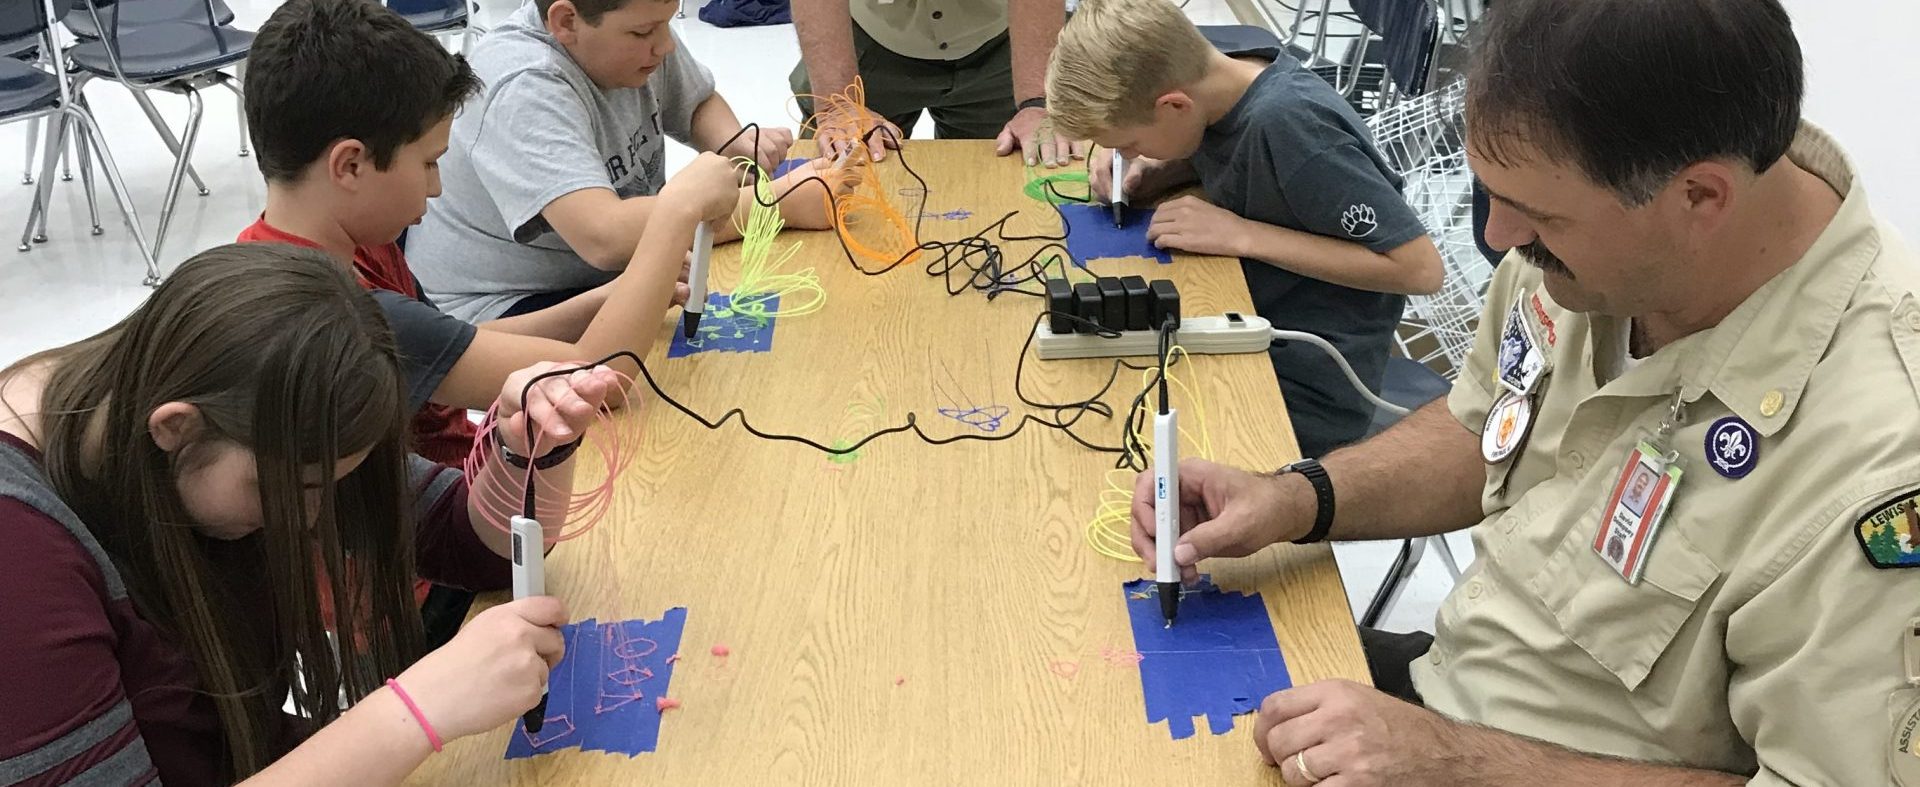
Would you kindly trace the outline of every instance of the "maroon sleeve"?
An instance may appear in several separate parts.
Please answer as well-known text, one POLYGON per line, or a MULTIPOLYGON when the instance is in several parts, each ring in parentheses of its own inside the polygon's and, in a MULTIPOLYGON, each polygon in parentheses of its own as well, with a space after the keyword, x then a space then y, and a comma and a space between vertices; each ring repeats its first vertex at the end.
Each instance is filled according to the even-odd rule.
POLYGON ((410 463, 410 477, 418 491, 416 537, 416 571, 420 577, 439 584, 475 591, 503 590, 510 586, 511 570, 507 559, 497 554, 481 541, 468 514, 468 481, 461 471, 414 456, 410 463))
POLYGON ((145 783, 157 776, 122 688, 121 667, 116 652, 119 642, 109 613, 106 577, 78 540, 58 521, 12 497, 0 497, 0 533, 5 533, 11 557, 0 576, 0 706, 0 784, 145 783))

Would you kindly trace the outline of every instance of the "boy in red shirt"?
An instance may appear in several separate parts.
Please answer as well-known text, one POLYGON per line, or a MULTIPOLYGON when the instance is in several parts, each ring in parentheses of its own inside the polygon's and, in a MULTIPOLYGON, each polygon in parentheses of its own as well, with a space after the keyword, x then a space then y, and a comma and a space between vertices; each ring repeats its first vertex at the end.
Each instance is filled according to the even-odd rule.
MULTIPOLYGON (((593 361, 624 349, 645 356, 667 310, 685 291, 676 284, 697 223, 728 221, 739 200, 738 178, 727 160, 705 153, 673 178, 662 191, 665 221, 650 221, 629 265, 617 279, 589 293, 542 311, 474 326, 442 313, 423 294, 396 240, 425 214, 427 200, 441 192, 436 162, 447 150, 451 117, 482 87, 463 57, 450 54, 396 13, 368 0, 292 0, 279 7, 258 32, 249 57, 245 110, 268 194, 265 212, 238 240, 280 242, 316 248, 351 266, 362 284, 373 291, 392 325, 407 374, 416 451, 435 462, 458 463, 470 447, 474 429, 463 410, 487 408, 510 372, 544 361, 593 361)), ((636 372, 628 363, 613 366, 626 374, 636 372)))

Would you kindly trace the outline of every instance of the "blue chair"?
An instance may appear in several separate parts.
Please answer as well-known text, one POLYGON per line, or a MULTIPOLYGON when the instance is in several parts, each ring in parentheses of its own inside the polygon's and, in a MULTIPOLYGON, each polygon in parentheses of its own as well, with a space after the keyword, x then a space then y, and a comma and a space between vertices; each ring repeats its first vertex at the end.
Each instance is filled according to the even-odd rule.
MULTIPOLYGON (((76 68, 75 91, 92 78, 107 78, 127 87, 176 157, 163 201, 151 255, 159 258, 186 174, 204 110, 199 91, 212 86, 227 88, 243 99, 240 79, 224 69, 238 69, 246 59, 255 34, 219 23, 214 0, 201 0, 201 17, 191 21, 168 21, 124 28, 102 13, 98 0, 82 0, 100 37, 79 43, 70 50, 69 57, 76 68), (176 140, 145 93, 154 89, 185 96, 189 105, 189 116, 180 140, 176 140)), ((202 183, 199 193, 207 193, 202 183)))
MULTIPOLYGON (((1442 30, 1439 20, 1442 10, 1434 0, 1350 0, 1353 11, 1360 20, 1378 39, 1379 59, 1392 83, 1404 95, 1418 95, 1427 91, 1435 55, 1439 48, 1442 30)), ((1362 61, 1373 46, 1373 36, 1363 37, 1359 44, 1362 61)))
POLYGON ((399 14, 418 30, 436 38, 458 34, 461 38, 461 52, 470 49, 471 35, 485 32, 472 22, 472 13, 477 10, 477 3, 470 9, 467 0, 386 0, 385 5, 399 14))
MULTIPOLYGON (((55 140, 64 140, 70 131, 83 142, 80 148, 83 165, 89 165, 89 155, 97 153, 111 189, 146 264, 145 284, 156 285, 160 278, 155 256, 150 253, 128 191, 95 120, 77 86, 62 76, 68 71, 64 53, 56 46, 51 34, 51 21, 57 14, 52 4, 41 0, 0 0, 0 40, 34 39, 52 67, 51 72, 14 58, 0 58, 0 123, 58 118, 55 140)), ((49 209, 52 171, 62 145, 57 143, 47 147, 39 183, 19 250, 30 251, 29 237, 36 225, 41 226, 43 241, 45 216, 49 209)), ((96 212, 93 232, 101 232, 96 212)))
MULTIPOLYGON (((206 13, 207 3, 202 0, 95 0, 101 16, 107 26, 117 25, 121 31, 125 31, 148 25, 169 22, 189 22, 201 20, 206 13)), ((77 8, 61 19, 62 24, 79 39, 86 40, 101 38, 101 25, 96 23, 94 15, 84 8, 77 8)), ((221 0, 213 0, 214 24, 229 25, 234 21, 234 12, 221 0)))

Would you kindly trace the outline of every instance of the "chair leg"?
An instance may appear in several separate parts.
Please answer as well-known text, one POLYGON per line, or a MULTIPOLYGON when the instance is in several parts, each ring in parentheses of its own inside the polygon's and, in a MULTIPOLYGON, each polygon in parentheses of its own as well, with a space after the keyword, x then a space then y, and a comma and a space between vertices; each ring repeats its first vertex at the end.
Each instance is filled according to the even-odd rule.
POLYGON ((99 236, 104 233, 101 225, 93 174, 90 132, 82 125, 74 124, 74 131, 77 139, 76 154, 78 159, 83 190, 86 199, 91 226, 90 235, 99 236))
POLYGON ((109 188, 116 200, 146 266, 146 275, 142 283, 148 286, 158 286, 160 276, 155 254, 149 251, 147 243, 128 191, 119 171, 91 114, 77 107, 67 111, 85 128, 85 137, 98 155, 102 170, 106 176, 109 188))
POLYGON ((182 147, 154 106, 144 90, 132 89, 130 91, 136 101, 171 152, 181 161, 186 162, 185 169, 187 176, 193 180, 200 196, 209 195, 208 189, 182 153, 182 147))
POLYGON ((250 156, 250 134, 245 109, 243 86, 247 64, 243 61, 235 66, 235 78, 227 80, 223 80, 219 84, 231 91, 235 97, 240 144, 238 155, 243 158, 250 156))
POLYGON ((39 152, 38 147, 41 127, 45 121, 43 117, 28 121, 25 161, 23 172, 22 185, 30 185, 34 183, 33 169, 36 162, 36 157, 39 152))
POLYGON ((1361 618, 1360 625, 1370 628, 1377 628, 1380 622, 1398 601, 1420 560, 1425 549, 1425 539, 1404 539, 1400 551, 1379 588, 1361 618))
POLYGON ((71 155, 62 144, 61 153, 61 181, 66 182, 71 182, 73 178, 71 166, 71 155))
MULTIPOLYGON (((54 171, 59 152, 56 145, 50 144, 44 150, 42 169, 32 206, 17 250, 21 252, 29 252, 32 248, 30 240, 36 227, 49 204, 54 171)), ((60 121, 60 128, 64 130, 65 120, 64 115, 60 121)), ((59 129, 51 132, 57 137, 59 129)))
POLYGON ((1433 546, 1449 573, 1451 578, 1457 583, 1462 576, 1462 572, 1445 534, 1429 537, 1429 543, 1433 546))
MULTIPOLYGON (((57 132, 51 141, 64 165, 70 159, 68 141, 76 132, 71 122, 63 115, 60 120, 57 132)), ((51 189, 47 189, 48 196, 38 208, 37 219, 31 239, 34 244, 43 244, 48 241, 47 228, 50 211, 51 189)), ((70 173, 65 177, 70 179, 70 173)))
POLYGON ((163 201, 159 222, 153 243, 152 258, 161 258, 161 252, 168 228, 176 208, 180 189, 188 168, 188 164, 199 129, 204 109, 203 102, 197 90, 188 87, 183 91, 189 103, 189 115, 181 144, 163 201))

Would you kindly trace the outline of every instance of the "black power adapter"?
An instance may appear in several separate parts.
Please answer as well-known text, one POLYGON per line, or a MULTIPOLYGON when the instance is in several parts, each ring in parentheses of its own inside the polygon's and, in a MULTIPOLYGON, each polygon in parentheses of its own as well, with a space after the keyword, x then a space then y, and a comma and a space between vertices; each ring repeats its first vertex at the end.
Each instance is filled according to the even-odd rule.
POLYGON ((1055 334, 1078 333, 1097 333, 1101 329, 1116 331, 1159 330, 1170 318, 1177 329, 1180 315, 1179 292, 1171 280, 1146 281, 1143 276, 1099 277, 1096 281, 1071 284, 1059 277, 1045 281, 1050 330, 1055 334))

